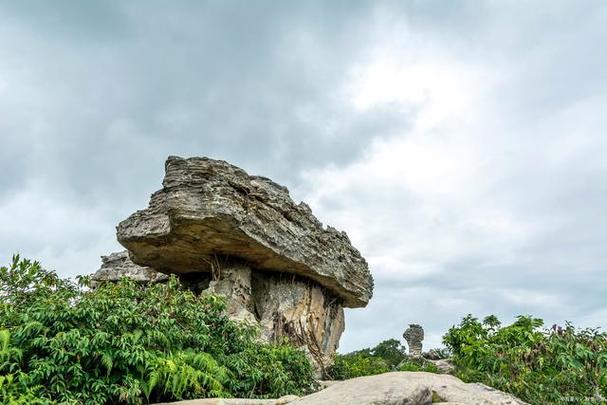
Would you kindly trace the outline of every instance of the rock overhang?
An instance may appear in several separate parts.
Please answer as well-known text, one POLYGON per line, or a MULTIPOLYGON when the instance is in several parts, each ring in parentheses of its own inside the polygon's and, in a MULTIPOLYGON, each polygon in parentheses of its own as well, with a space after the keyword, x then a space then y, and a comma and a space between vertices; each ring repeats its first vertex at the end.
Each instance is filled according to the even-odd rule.
POLYGON ((249 262, 254 269, 295 274, 313 280, 343 300, 344 307, 364 307, 372 296, 373 280, 366 261, 352 244, 345 233, 322 225, 305 203, 294 204, 287 189, 264 177, 248 175, 245 171, 224 161, 205 158, 183 158, 172 156, 166 160, 163 188, 152 195, 148 208, 135 213, 117 226, 118 241, 128 249, 133 262, 169 273, 213 271, 218 256, 234 257, 249 262))

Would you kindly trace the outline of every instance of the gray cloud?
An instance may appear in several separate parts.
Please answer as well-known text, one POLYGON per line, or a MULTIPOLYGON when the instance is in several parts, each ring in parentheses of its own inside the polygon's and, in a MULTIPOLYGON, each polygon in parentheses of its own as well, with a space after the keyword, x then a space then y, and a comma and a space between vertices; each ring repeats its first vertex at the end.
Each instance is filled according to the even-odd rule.
POLYGON ((605 65, 607 61, 599 46, 606 41, 607 8, 601 1, 508 3, 504 2, 308 2, 304 3, 178 2, 19 2, 0 3, 0 258, 4 262, 17 250, 66 275, 88 273, 98 266, 98 256, 118 247, 114 237, 114 224, 147 203, 149 194, 159 187, 166 155, 205 155, 226 160, 287 185, 296 198, 308 200, 323 221, 346 230, 369 259, 377 282, 376 296, 367 309, 348 311, 348 326, 341 348, 350 350, 401 334, 409 321, 425 324, 431 345, 437 344, 444 330, 468 312, 483 315, 494 312, 508 320, 520 313, 533 313, 555 322, 569 319, 594 326, 604 322, 604 272, 607 219, 603 212, 607 198, 605 65))

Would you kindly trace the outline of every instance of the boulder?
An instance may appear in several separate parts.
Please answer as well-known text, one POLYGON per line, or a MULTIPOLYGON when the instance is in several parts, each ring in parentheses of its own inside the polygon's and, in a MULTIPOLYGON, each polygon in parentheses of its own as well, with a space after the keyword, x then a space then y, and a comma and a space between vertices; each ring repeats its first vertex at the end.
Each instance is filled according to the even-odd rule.
POLYGON ((440 373, 447 374, 454 374, 456 369, 454 365, 451 360, 447 359, 440 359, 438 360, 425 360, 430 362, 436 366, 440 373))
POLYGON ((392 372, 383 374, 356 378, 333 384, 323 390, 290 402, 293 405, 348 405, 352 404, 363 405, 399 405, 403 404, 428 405, 434 403, 500 405, 522 405, 526 403, 510 395, 481 384, 473 383, 465 383, 457 378, 450 375, 421 372, 392 372))
POLYGON ((138 282, 145 283, 163 282, 168 280, 168 276, 149 267, 137 265, 130 260, 127 250, 126 251, 116 252, 106 256, 101 256, 102 262, 101 266, 91 277, 93 286, 102 281, 117 281, 124 277, 132 279, 138 282))
POLYGON ((162 189, 153 194, 148 208, 135 213, 117 226, 118 241, 129 250, 132 261, 142 266, 148 266, 166 273, 214 272, 216 260, 223 257, 237 258, 248 263, 253 269, 293 274, 312 281, 328 290, 347 307, 364 307, 372 296, 373 282, 367 263, 345 234, 330 227, 323 227, 305 203, 294 204, 287 189, 264 177, 250 176, 243 170, 224 161, 201 158, 189 158, 169 157, 165 165, 166 171, 162 189))

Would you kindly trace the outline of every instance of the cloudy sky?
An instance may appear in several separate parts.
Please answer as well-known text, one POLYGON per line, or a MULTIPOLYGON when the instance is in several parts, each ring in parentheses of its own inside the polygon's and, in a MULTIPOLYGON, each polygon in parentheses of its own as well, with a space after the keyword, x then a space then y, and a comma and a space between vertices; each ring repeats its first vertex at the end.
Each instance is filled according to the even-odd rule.
POLYGON ((208 156, 225 160, 288 186, 294 199, 307 201, 321 221, 346 231, 368 261, 376 281, 375 296, 366 309, 348 310, 341 351, 349 351, 401 335, 409 322, 425 326, 428 346, 438 345, 443 332, 467 313, 483 316, 493 313, 507 321, 527 312, 553 322, 607 327, 607 4, 603 1, 504 1, 286 2, 112 1, 96 2, 0 1, 0 262, 7 263, 14 252, 36 259, 65 277, 96 271, 100 255, 121 249, 115 239, 115 225, 135 210, 146 207, 150 193, 159 188, 167 155, 208 156))

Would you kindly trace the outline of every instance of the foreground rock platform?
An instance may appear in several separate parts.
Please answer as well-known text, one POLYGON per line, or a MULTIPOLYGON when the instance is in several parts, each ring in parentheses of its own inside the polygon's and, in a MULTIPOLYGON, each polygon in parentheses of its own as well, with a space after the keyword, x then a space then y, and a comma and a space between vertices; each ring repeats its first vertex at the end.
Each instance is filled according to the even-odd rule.
POLYGON ((271 400, 225 399, 207 399, 173 402, 174 405, 213 405, 217 404, 234 405, 281 405, 287 403, 291 405, 427 405, 435 404, 450 405, 462 404, 471 405, 529 405, 511 395, 478 383, 465 383, 457 378, 449 375, 435 374, 423 372, 392 372, 378 375, 362 377, 336 382, 321 391, 299 398, 294 396, 271 400))
POLYGON ((290 402, 294 405, 318 405, 322 404, 343 405, 355 404, 360 405, 390 405, 413 404, 423 405, 435 403, 448 404, 518 405, 527 404, 513 396, 478 383, 465 383, 459 379, 450 375, 421 372, 391 372, 378 375, 355 378, 334 384, 321 391, 290 402))
POLYGON ((253 269, 293 274, 311 280, 330 291, 348 307, 364 307, 372 296, 373 282, 367 263, 345 234, 331 227, 324 228, 305 203, 294 204, 287 189, 264 177, 250 176, 243 170, 224 161, 205 158, 183 158, 171 156, 166 161, 163 188, 152 195, 149 207, 135 213, 117 226, 118 241, 129 250, 131 261, 142 266, 148 266, 165 273, 213 272, 217 270, 216 262, 218 257, 238 258, 249 263, 253 269))

